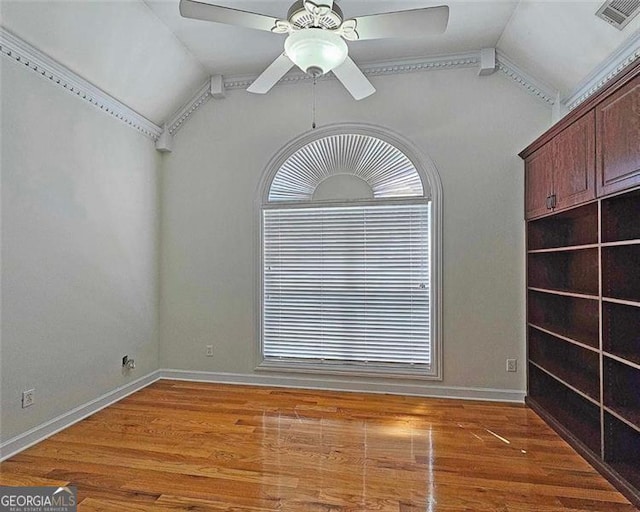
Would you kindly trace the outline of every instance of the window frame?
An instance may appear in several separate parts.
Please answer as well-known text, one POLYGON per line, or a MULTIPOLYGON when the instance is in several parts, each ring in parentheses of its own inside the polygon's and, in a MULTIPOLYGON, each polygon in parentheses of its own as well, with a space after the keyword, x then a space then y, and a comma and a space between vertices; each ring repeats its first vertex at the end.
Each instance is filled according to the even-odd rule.
POLYGON ((296 373, 345 376, 352 377, 378 377, 415 380, 442 380, 442 311, 441 307, 442 281, 441 265, 442 261, 442 187, 435 165, 410 144, 388 130, 368 125, 340 124, 314 130, 295 139, 279 151, 271 160, 266 168, 259 186, 256 204, 256 253, 255 326, 257 336, 255 370, 283 373, 296 373), (430 271, 431 281, 430 297, 431 301, 431 350, 432 358, 430 371, 414 371, 398 368, 369 368, 365 365, 335 365, 266 360, 264 356, 263 324, 264 252, 263 212, 267 209, 328 207, 378 205, 381 204, 430 204, 431 222, 429 233, 431 267, 430 271), (269 192, 271 184, 279 170, 287 159, 302 147, 318 139, 334 135, 351 133, 360 134, 378 138, 394 146, 407 156, 416 169, 423 183, 423 190, 429 190, 429 194, 409 197, 340 201, 305 201, 269 202, 269 192))

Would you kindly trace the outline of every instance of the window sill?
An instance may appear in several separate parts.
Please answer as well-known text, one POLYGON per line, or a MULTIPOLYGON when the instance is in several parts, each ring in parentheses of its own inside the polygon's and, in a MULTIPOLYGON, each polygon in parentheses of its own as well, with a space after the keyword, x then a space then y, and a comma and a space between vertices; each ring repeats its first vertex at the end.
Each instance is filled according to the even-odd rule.
POLYGON ((432 371, 434 370, 424 367, 420 367, 415 369, 377 366, 361 365, 355 364, 351 365, 341 364, 320 364, 277 361, 270 361, 264 360, 254 369, 257 371, 263 371, 287 373, 292 373, 336 375, 352 377, 369 377, 414 380, 423 380, 442 381, 441 377, 432 371))

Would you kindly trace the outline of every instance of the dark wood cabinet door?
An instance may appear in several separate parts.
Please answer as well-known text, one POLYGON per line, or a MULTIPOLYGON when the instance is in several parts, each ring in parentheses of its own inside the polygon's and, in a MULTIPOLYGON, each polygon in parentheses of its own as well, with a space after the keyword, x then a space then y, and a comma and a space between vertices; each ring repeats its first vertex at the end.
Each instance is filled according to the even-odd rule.
POLYGON ((596 108, 596 128, 597 136, 596 159, 596 168, 598 196, 604 195, 640 185, 640 77, 637 77, 601 103, 596 108))
POLYGON ((525 161, 525 215, 526 219, 534 218, 552 212, 549 208, 547 199, 552 193, 553 150, 553 143, 547 143, 528 157, 525 161))
POLYGON ((553 139, 554 154, 553 192, 555 196, 555 210, 564 209, 596 198, 595 183, 595 113, 591 111, 568 127, 553 139))

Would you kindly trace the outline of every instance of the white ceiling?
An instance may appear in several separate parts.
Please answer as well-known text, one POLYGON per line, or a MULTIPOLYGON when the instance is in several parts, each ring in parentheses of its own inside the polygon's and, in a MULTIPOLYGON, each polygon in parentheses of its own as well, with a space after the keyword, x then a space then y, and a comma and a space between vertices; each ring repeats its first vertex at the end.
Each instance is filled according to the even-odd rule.
POLYGON ((523 1, 518 5, 497 46, 533 75, 545 81, 564 94, 568 93, 596 67, 601 63, 629 38, 640 30, 640 16, 636 17, 622 32, 593 15, 605 0, 593 1, 547 1, 541 2, 523 1))
MULTIPOLYGON (((282 50, 283 36, 243 28, 180 18, 177 0, 50 0, 46 1, 0 0, 0 23, 6 28, 157 123, 161 123, 201 85, 209 74, 260 74, 282 50)), ((346 17, 438 5, 448 3, 451 9, 449 26, 445 35, 404 40, 400 39, 356 42, 349 43, 350 55, 359 63, 462 52, 496 46, 525 71, 563 93, 569 92, 622 44, 640 31, 640 15, 621 32, 594 16, 602 1, 507 0, 442 1, 414 0, 337 0, 346 17)), ((209 0, 220 5, 263 13, 284 18, 292 0, 209 0)))

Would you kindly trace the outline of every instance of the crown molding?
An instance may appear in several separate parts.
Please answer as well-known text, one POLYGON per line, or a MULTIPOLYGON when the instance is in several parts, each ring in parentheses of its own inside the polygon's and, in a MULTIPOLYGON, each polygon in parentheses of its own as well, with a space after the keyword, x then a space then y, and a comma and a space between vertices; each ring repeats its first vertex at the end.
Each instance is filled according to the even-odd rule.
MULTIPOLYGON (((366 76, 382 76, 434 70, 466 68, 480 66, 481 60, 481 50, 470 52, 412 59, 382 61, 367 63, 359 66, 366 76)), ((536 79, 513 63, 504 53, 496 51, 497 68, 509 78, 524 88, 531 94, 549 105, 553 105, 556 100, 557 92, 551 87, 536 79)), ((238 75, 225 78, 225 89, 245 89, 258 77, 256 75, 238 75)), ((290 73, 277 83, 277 85, 312 80, 309 76, 301 72, 290 73)), ((330 80, 335 79, 332 75, 326 75, 320 80, 330 80)))
POLYGON ((154 141, 158 139, 162 131, 160 127, 118 100, 81 77, 65 66, 45 54, 9 31, 0 26, 0 51, 4 56, 12 59, 47 79, 53 84, 73 94, 104 112, 118 119, 154 141))
MULTIPOLYGON (((480 52, 468 52, 464 53, 411 59, 379 61, 361 64, 359 66, 363 73, 368 76, 380 76, 410 73, 438 69, 446 69, 465 68, 478 66, 480 61, 480 52)), ((225 89, 246 89, 259 75, 236 75, 225 78, 225 89)), ((309 82, 313 79, 304 73, 297 71, 288 74, 279 81, 277 85, 300 82, 309 82)), ((334 74, 327 74, 320 78, 320 81, 335 80, 334 74)))
POLYGON ((640 30, 638 30, 620 47, 608 58, 591 72, 562 102, 567 107, 569 111, 574 109, 601 89, 609 82, 613 79, 625 68, 640 58, 640 30))
POLYGON ((509 57, 498 49, 496 57, 498 70, 525 89, 531 94, 550 106, 555 105, 558 93, 554 88, 540 81, 516 65, 509 57))
POLYGON ((169 133, 173 136, 183 125, 188 118, 199 108, 212 98, 210 83, 211 83, 209 78, 189 100, 170 117, 166 124, 169 133))

